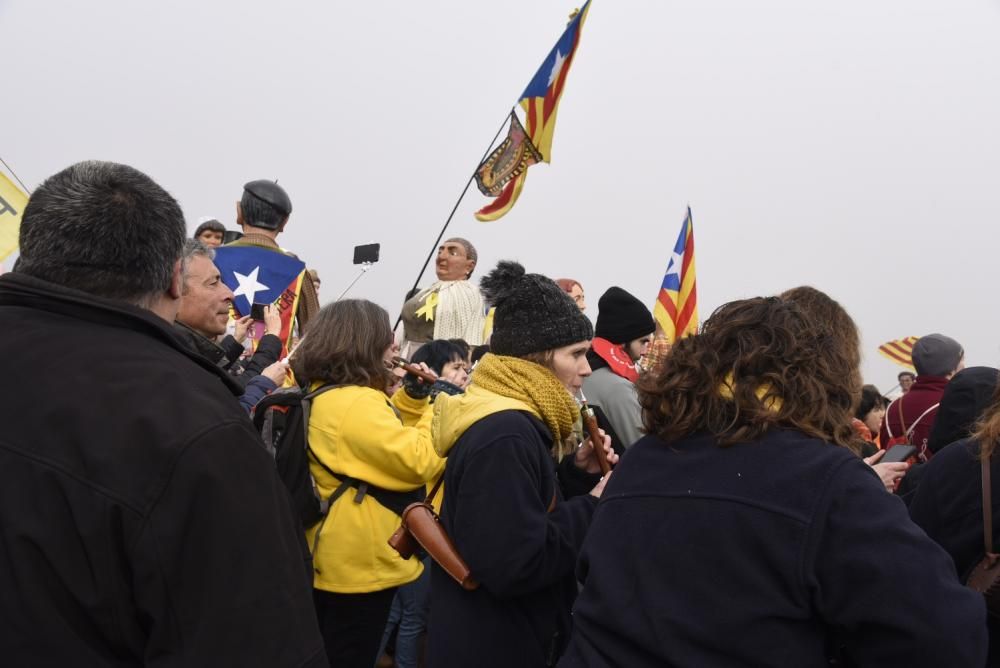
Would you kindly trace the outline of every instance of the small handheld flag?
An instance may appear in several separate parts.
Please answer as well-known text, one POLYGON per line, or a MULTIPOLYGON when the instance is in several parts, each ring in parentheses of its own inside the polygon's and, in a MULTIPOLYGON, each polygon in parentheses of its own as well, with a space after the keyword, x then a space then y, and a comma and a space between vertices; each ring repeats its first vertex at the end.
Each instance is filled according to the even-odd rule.
POLYGON ((654 317, 667 340, 672 343, 679 339, 697 333, 698 323, 693 226, 693 220, 690 208, 689 209, 673 251, 653 309, 654 317))
POLYGON ((526 177, 527 167, 536 162, 550 162, 552 141, 559 103, 568 73, 578 46, 583 24, 589 10, 590 0, 581 9, 573 14, 564 32, 544 61, 520 97, 519 102, 526 116, 526 138, 519 144, 523 153, 531 156, 531 161, 522 163, 516 173, 510 172, 503 188, 495 194, 485 191, 479 174, 490 169, 490 160, 495 165, 501 158, 506 145, 508 149, 514 144, 516 131, 521 129, 521 124, 512 111, 512 120, 507 140, 480 166, 477 176, 481 190, 486 194, 496 197, 494 201, 474 214, 479 221, 493 221, 505 215, 513 206, 519 195, 526 177))
POLYGON ((912 350, 919 337, 911 336, 901 339, 889 341, 879 346, 878 352, 891 361, 912 371, 915 369, 912 360, 912 350))

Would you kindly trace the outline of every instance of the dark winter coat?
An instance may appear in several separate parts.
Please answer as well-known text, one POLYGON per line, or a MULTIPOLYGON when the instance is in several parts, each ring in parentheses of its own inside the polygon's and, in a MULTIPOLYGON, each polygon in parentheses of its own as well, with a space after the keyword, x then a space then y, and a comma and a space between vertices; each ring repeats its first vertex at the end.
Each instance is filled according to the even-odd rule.
MULTIPOLYGON (((982 515, 980 445, 970 438, 955 442, 939 451, 932 460, 923 466, 923 476, 909 507, 910 514, 914 522, 919 526, 951 556, 958 576, 964 582, 972 568, 985 556, 982 515)), ((991 465, 991 504, 993 512, 994 551, 1000 542, 1000 457, 994 456, 991 465)), ((1000 665, 1000 625, 990 621, 990 666, 1000 665)))
POLYGON ((575 606, 573 635, 560 667, 647 666, 825 666, 834 654, 864 666, 982 666, 986 649, 985 608, 982 597, 959 584, 947 555, 910 521, 902 502, 888 493, 870 467, 850 451, 791 431, 775 431, 754 442, 719 448, 710 435, 692 436, 668 445, 652 435, 640 440, 623 458, 604 493, 582 551, 579 574, 585 583, 575 606))
POLYGON ((433 568, 428 658, 430 667, 443 668, 459 666, 532 668, 554 664, 567 640, 570 623, 570 610, 577 588, 573 573, 578 553, 597 500, 586 494, 565 500, 550 451, 552 436, 543 423, 527 412, 503 409, 473 422, 462 434, 448 453, 441 520, 481 586, 476 591, 463 591, 436 563, 433 568))
POLYGON ((8 352, 3 368, 6 391, 0 406, 0 628, 0 663, 11 666, 326 666, 326 661, 311 600, 311 570, 302 532, 272 461, 233 395, 238 389, 221 371, 183 346, 168 324, 150 312, 115 301, 104 300, 18 274, 0 276, 0 349, 8 352))
POLYGON ((220 345, 180 322, 174 322, 174 333, 191 349, 199 353, 213 364, 224 370, 242 387, 246 387, 250 380, 260 375, 263 369, 277 361, 282 349, 281 339, 272 334, 268 334, 262 337, 254 354, 245 364, 239 359, 245 349, 232 336, 225 336, 220 345))

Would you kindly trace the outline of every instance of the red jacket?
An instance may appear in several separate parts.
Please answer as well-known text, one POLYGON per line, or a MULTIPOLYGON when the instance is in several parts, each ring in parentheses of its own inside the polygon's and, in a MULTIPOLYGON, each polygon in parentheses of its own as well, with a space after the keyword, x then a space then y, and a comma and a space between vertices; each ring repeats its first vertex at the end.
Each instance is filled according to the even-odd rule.
POLYGON ((921 458, 929 458, 933 455, 927 448, 928 439, 937 414, 936 407, 920 417, 926 411, 940 402, 949 379, 944 377, 923 375, 918 377, 909 392, 889 404, 881 425, 879 442, 884 449, 892 438, 901 436, 919 419, 911 434, 910 443, 918 447, 921 458), (902 408, 903 423, 900 420, 900 404, 902 408))

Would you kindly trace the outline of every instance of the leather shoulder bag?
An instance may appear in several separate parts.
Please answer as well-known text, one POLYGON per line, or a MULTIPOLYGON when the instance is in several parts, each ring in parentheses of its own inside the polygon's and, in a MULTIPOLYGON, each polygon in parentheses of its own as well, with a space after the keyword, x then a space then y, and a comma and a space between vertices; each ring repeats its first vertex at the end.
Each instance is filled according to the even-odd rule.
POLYGON ((402 558, 409 559, 421 548, 466 591, 478 589, 479 583, 471 577, 471 572, 443 527, 437 514, 431 505, 441 486, 444 476, 443 471, 425 501, 410 504, 403 510, 401 525, 388 540, 388 544, 399 553, 402 558))
POLYGON ((993 551, 993 534, 990 473, 991 463, 990 459, 981 459, 982 502, 983 508, 983 527, 985 554, 984 558, 976 565, 966 580, 966 585, 984 595, 986 602, 988 615, 995 619, 1000 619, 1000 554, 993 551))

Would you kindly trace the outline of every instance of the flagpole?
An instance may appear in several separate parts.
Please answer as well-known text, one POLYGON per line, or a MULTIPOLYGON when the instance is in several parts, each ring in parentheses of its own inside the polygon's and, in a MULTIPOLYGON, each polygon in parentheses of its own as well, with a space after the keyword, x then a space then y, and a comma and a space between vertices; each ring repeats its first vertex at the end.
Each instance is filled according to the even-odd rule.
MULTIPOLYGON (((452 209, 434 243, 411 289, 410 293, 417 288, 427 267, 434 255, 445 232, 474 179, 483 161, 487 158, 494 147, 494 145, 506 126, 512 113, 514 113, 514 106, 510 111, 506 114, 494 137, 480 160, 476 163, 476 167, 473 171, 459 197, 452 209)), ((393 328, 394 333, 398 328, 402 319, 402 314, 401 312, 393 328)))
POLYGON ((20 185, 25 193, 29 195, 32 193, 16 174, 3 159, 4 158, 0 157, 0 161, 7 170, 14 178, 20 185))

